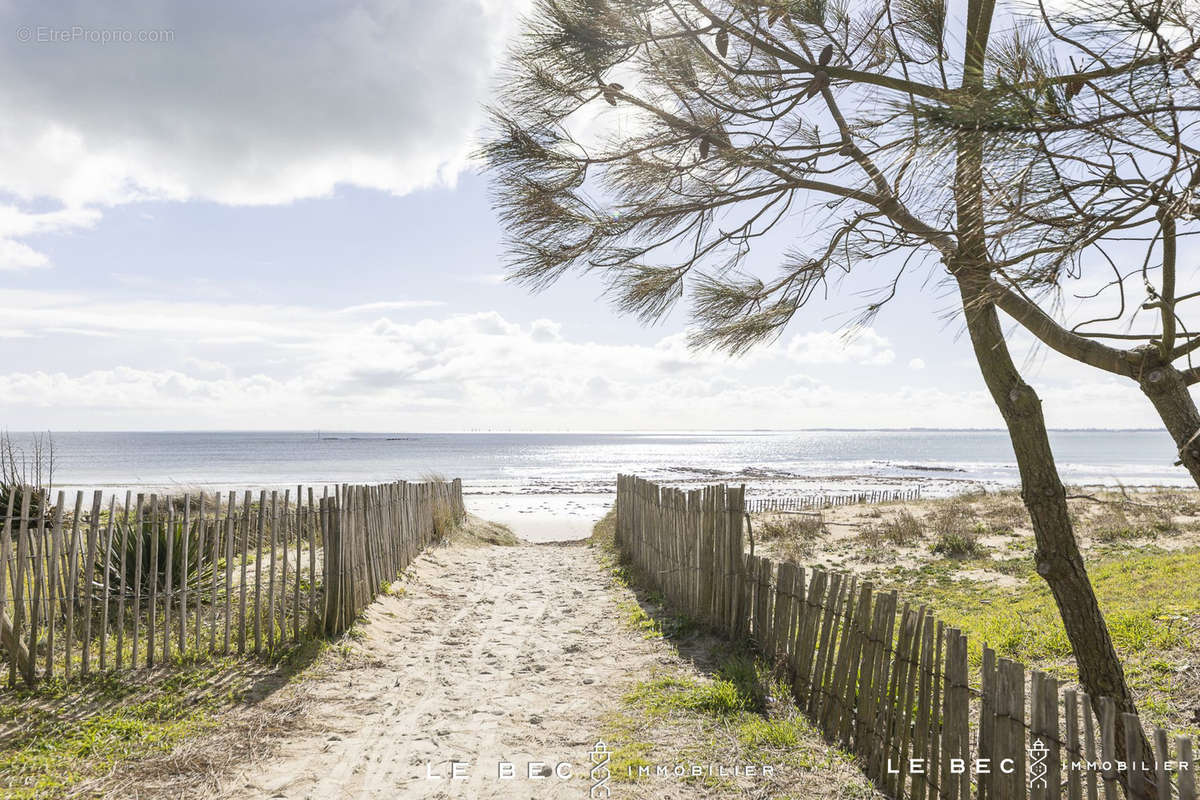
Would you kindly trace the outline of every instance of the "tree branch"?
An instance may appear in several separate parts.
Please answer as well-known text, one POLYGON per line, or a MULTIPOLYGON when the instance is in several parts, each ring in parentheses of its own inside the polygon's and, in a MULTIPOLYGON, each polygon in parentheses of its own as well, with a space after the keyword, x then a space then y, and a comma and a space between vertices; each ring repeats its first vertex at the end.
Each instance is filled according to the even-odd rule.
POLYGON ((1097 368, 1122 376, 1132 378, 1136 376, 1134 355, 1126 351, 1110 347, 1070 332, 1048 315, 1036 304, 995 280, 991 280, 988 286, 989 298, 1001 309, 1047 346, 1068 357, 1097 368))

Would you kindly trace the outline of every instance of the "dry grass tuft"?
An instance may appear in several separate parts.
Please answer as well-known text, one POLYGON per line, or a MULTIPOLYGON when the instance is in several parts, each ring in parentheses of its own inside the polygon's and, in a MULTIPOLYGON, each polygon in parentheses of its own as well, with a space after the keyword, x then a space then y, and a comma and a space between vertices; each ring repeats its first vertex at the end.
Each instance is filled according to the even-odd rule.
POLYGON ((880 523, 880 535, 883 540, 891 544, 901 546, 908 545, 920 540, 924 535, 924 530, 920 521, 909 509, 904 508, 895 516, 880 523))
POLYGON ((935 541, 932 549, 934 553, 953 558, 966 558, 980 555, 985 551, 978 538, 987 532, 987 526, 977 521, 975 512, 971 504, 962 498, 954 498, 941 504, 931 516, 931 520, 935 541))
POLYGON ((763 520, 755 530, 756 536, 762 541, 771 541, 776 543, 775 550, 784 561, 800 563, 811 557, 819 540, 827 533, 823 515, 819 513, 805 513, 779 517, 774 517, 763 520))
MULTIPOLYGON (((432 508, 434 531, 439 539, 449 539, 458 529, 460 522, 455 516, 454 510, 448 498, 435 493, 432 508)), ((427 471, 421 477, 421 482, 447 485, 451 482, 444 474, 434 471, 427 471)))
POLYGON ((978 535, 974 532, 965 530, 960 532, 943 532, 938 534, 932 549, 934 553, 952 558, 967 558, 981 555, 985 551, 978 539, 978 535))
POLYGON ((761 522, 757 532, 759 537, 763 541, 796 538, 811 540, 819 537, 825 533, 824 517, 819 513, 790 515, 783 517, 769 518, 761 522))
POLYGON ((511 529, 504 524, 482 519, 473 515, 469 514, 456 526, 450 538, 456 544, 498 546, 517 546, 521 541, 511 529))

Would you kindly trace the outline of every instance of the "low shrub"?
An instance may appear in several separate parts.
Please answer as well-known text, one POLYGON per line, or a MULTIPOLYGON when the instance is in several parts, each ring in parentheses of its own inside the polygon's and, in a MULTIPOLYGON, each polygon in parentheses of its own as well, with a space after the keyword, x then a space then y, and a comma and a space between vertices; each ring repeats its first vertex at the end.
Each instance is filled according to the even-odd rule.
POLYGON ((1143 538, 1154 538, 1159 535, 1171 534, 1178 530, 1174 523, 1173 516, 1169 509, 1162 506, 1106 505, 1100 513, 1084 524, 1094 540, 1104 543, 1112 543, 1143 538))
POLYGON ((891 544, 903 546, 919 540, 925 535, 921 522, 907 509, 902 509, 897 515, 880 523, 879 532, 881 539, 891 544))
POLYGON ((817 541, 826 533, 823 516, 819 514, 800 514, 764 520, 755 530, 756 537, 763 541, 777 541, 776 550, 782 560, 800 563, 812 555, 817 541))
POLYGON ((984 549, 979 542, 977 533, 973 530, 964 530, 959 532, 945 531, 939 532, 931 551, 937 554, 953 558, 961 558, 972 557, 982 554, 984 549))
POLYGON ((932 528, 936 537, 940 539, 949 535, 956 535, 966 536, 973 531, 977 521, 971 505, 958 497, 945 502, 937 507, 931 517, 932 528))
POLYGON ((892 560, 895 556, 894 546, 888 544, 881 526, 873 524, 867 524, 860 527, 857 538, 860 548, 856 556, 861 560, 868 562, 880 562, 892 560))
POLYGON ((824 518, 820 513, 812 514, 805 513, 786 516, 782 518, 776 517, 763 520, 758 529, 758 536, 763 541, 787 539, 815 540, 825 533, 824 518))

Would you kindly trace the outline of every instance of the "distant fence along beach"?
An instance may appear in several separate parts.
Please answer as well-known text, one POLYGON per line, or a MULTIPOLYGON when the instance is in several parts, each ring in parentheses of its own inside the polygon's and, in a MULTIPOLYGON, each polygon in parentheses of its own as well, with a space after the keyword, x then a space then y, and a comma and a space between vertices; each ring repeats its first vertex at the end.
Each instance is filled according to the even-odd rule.
POLYGON ((951 800, 1074 800, 1123 797, 1194 800, 1196 795, 1193 741, 1155 728, 1146 753, 1137 716, 1119 713, 1113 701, 1062 688, 1059 680, 997 655, 985 645, 974 686, 965 635, 936 619, 931 611, 851 575, 753 556, 745 551, 743 489, 718 485, 684 492, 624 474, 618 478, 616 542, 639 576, 661 591, 673 609, 736 639, 748 639, 784 673, 799 706, 829 740, 856 755, 868 776, 888 797, 951 800))
POLYGON ((399 574, 426 545, 464 515, 461 480, 442 482, 347 485, 279 491, 239 491, 162 496, 126 493, 123 502, 100 491, 50 498, 39 490, 14 488, 0 495, 0 639, 10 685, 105 671, 170 665, 177 656, 269 653, 307 637, 344 632, 385 583, 399 574))
POLYGON ((921 500, 921 486, 911 488, 899 489, 867 490, 848 493, 838 493, 775 498, 750 498, 745 501, 745 511, 748 513, 816 510, 852 504, 921 500))

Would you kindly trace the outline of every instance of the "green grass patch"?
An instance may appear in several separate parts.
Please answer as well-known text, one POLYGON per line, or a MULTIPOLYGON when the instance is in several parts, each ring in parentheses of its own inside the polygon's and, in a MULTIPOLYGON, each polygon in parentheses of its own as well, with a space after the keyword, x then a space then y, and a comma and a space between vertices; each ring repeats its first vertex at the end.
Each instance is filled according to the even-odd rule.
POLYGON ((757 690, 752 682, 758 678, 755 674, 746 675, 744 666, 739 662, 731 670, 728 662, 722 665, 715 678, 708 680, 691 678, 663 677, 640 683, 625 698, 626 702, 643 707, 647 711, 658 714, 674 711, 692 711, 723 716, 735 715, 741 712, 757 710, 762 704, 763 693, 757 690))
POLYGON ((737 733, 739 741, 748 748, 756 751, 771 750, 788 750, 800 747, 803 735, 815 735, 810 725, 800 716, 791 716, 773 719, 755 716, 744 719, 738 726, 737 733))
POLYGON ((788 789, 801 784, 810 788, 804 797, 871 797, 869 785, 848 757, 826 744, 792 701, 788 687, 779 681, 765 662, 747 650, 725 643, 715 645, 715 669, 698 675, 671 668, 638 683, 624 696, 622 711, 607 718, 603 734, 612 751, 612 776, 617 783, 665 780, 637 773, 640 767, 655 768, 663 764, 770 764, 775 774, 752 779, 706 774, 680 776, 669 780, 699 784, 715 796, 785 796, 788 789))
POLYGON ((107 676, 70 686, 57 682, 39 688, 36 692, 16 691, 0 696, 0 718, 11 719, 17 729, 0 744, 0 790, 9 798, 63 797, 74 783, 108 773, 119 761, 171 748, 175 743, 203 728, 223 701, 206 688, 222 671, 221 665, 211 664, 201 667, 185 668, 151 688, 107 676), (84 712, 76 719, 76 708, 84 712))
POLYGON ((186 738, 199 734, 216 723, 219 713, 238 703, 266 676, 277 675, 277 683, 292 679, 325 648, 322 641, 313 641, 280 655, 275 666, 230 658, 206 660, 178 660, 164 672, 143 676, 107 673, 68 683, 59 678, 36 687, 0 691, 0 718, 4 733, 0 738, 0 796, 17 800, 66 797, 78 783, 110 774, 123 761, 168 751, 186 738))
POLYGON ((977 557, 985 552, 979 542, 977 531, 947 531, 939 533, 936 540, 931 549, 933 553, 950 558, 968 558, 977 557))
MULTIPOLYGON (((1154 551, 1135 555, 1110 555, 1091 559, 1088 568, 1103 613, 1133 689, 1143 697, 1142 705, 1153 721, 1177 726, 1186 723, 1191 708, 1169 708, 1180 664, 1195 663, 1200 645, 1193 621, 1200 612, 1200 593, 1188 591, 1200 569, 1200 551, 1154 551)), ((968 636, 972 663, 978 667, 985 642, 999 654, 1070 681, 1076 678, 1071 648, 1050 590, 1028 563, 998 570, 1014 576, 1019 584, 1011 588, 973 581, 958 580, 938 562, 918 570, 894 571, 886 577, 911 602, 928 603, 937 617, 948 626, 959 628, 968 636)), ((1195 698, 1177 697, 1183 705, 1195 698)), ((986 565, 994 570, 1005 561, 986 565)))

